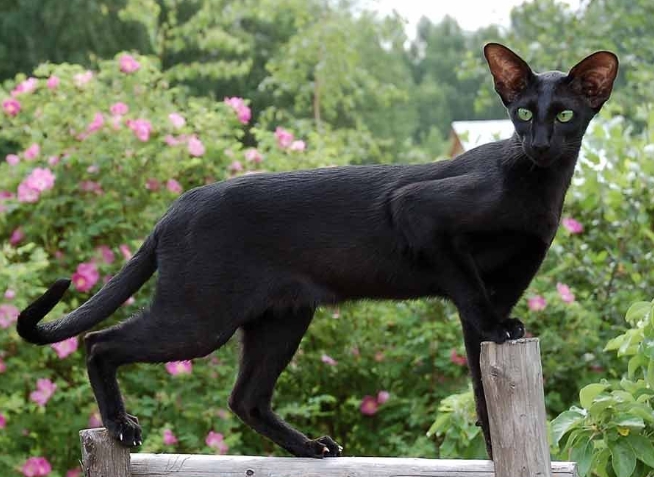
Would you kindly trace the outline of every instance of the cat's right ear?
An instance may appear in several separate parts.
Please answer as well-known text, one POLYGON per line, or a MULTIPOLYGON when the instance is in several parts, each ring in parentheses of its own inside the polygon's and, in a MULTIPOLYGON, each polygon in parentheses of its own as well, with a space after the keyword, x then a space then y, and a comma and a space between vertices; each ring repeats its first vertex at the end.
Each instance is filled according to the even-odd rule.
POLYGON ((494 80, 495 89, 505 105, 510 104, 526 87, 534 75, 531 69, 526 62, 510 49, 498 43, 487 43, 484 48, 484 55, 487 61, 494 80))

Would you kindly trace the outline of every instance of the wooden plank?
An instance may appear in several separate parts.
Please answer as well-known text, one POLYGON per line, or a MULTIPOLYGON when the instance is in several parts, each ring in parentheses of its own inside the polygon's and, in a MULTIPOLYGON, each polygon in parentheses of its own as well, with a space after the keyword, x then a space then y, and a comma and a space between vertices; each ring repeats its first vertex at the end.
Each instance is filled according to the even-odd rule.
POLYGON ((523 339, 504 343, 500 345, 488 342, 482 343, 481 370, 489 417, 496 477, 548 477, 552 475, 548 442, 539 343, 538 339, 523 339))
MULTIPOLYGON (((449 460, 398 458, 354 457, 328 458, 323 460, 285 457, 214 456, 208 455, 170 454, 151 454, 141 453, 131 455, 131 465, 132 477, 296 477, 494 477, 493 462, 485 460, 449 460)), ((576 464, 567 462, 553 462, 552 473, 555 477, 576 477, 576 464)), ((513 477, 535 477, 536 474, 515 473, 513 477)))
POLYGON ((120 445, 113 439, 108 434, 105 429, 87 429, 79 432, 82 449, 82 467, 85 477, 130 477, 130 454, 128 449, 120 445))

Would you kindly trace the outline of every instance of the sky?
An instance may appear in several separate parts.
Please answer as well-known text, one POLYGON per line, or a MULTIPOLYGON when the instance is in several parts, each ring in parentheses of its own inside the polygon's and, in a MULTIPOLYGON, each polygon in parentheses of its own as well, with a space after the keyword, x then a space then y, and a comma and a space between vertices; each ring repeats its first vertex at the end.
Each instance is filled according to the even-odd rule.
MULTIPOLYGON (((415 26, 422 15, 436 22, 448 15, 455 18, 464 30, 475 30, 480 27, 495 24, 508 26, 510 18, 510 12, 512 8, 525 2, 525 0, 364 0, 363 3, 370 9, 383 14, 389 14, 395 11, 408 21, 408 27, 407 32, 410 37, 414 36, 415 26)), ((560 0, 574 7, 579 6, 580 0, 560 0)))

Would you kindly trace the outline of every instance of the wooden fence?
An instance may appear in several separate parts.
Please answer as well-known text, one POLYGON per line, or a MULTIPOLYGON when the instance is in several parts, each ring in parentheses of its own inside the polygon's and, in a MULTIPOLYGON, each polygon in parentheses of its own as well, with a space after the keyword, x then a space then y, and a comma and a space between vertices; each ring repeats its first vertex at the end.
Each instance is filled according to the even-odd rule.
POLYGON ((482 345, 482 372, 489 413, 494 456, 494 462, 483 460, 447 460, 400 458, 344 457, 319 460, 288 457, 264 457, 131 453, 109 437, 104 429, 89 429, 80 431, 82 450, 82 464, 85 477, 342 477, 577 477, 576 464, 569 462, 551 462, 548 447, 539 345, 538 339, 523 339, 499 345, 487 342, 482 345))

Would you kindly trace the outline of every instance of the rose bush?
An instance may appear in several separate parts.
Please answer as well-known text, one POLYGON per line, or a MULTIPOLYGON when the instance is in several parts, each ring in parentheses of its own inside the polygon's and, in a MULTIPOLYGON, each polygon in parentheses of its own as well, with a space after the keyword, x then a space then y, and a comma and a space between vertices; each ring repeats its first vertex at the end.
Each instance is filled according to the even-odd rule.
MULTIPOLYGON (((58 316, 82 304, 129 259, 159 217, 179 194, 196 186, 242 174, 388 160, 364 129, 330 130, 327 124, 318 132, 311 120, 295 120, 274 108, 262 112, 258 124, 251 124, 248 100, 224 93, 224 100, 190 97, 185 89, 168 85, 155 58, 121 53, 92 72, 70 64, 41 66, 30 77, 20 76, 0 89, 0 245, 0 444, 0 475, 78 476, 78 429, 101 425, 86 375, 82 340, 76 337, 50 346, 38 347, 21 342, 15 331, 16 315, 57 277, 71 276, 71 290, 50 315, 58 316)), ((461 387, 466 375, 456 316, 439 302, 369 303, 320 311, 298 354, 280 380, 274 405, 281 415, 312 436, 331 434, 353 454, 435 455, 437 449, 424 435, 439 399, 461 387)), ((281 450, 242 425, 225 407, 236 373, 236 344, 230 343, 225 349, 199 360, 124 368, 119 375, 128 408, 141 419, 145 432, 144 451, 209 453, 284 454, 281 450)), ((121 320, 149 301, 150 283, 102 326, 121 320)))

